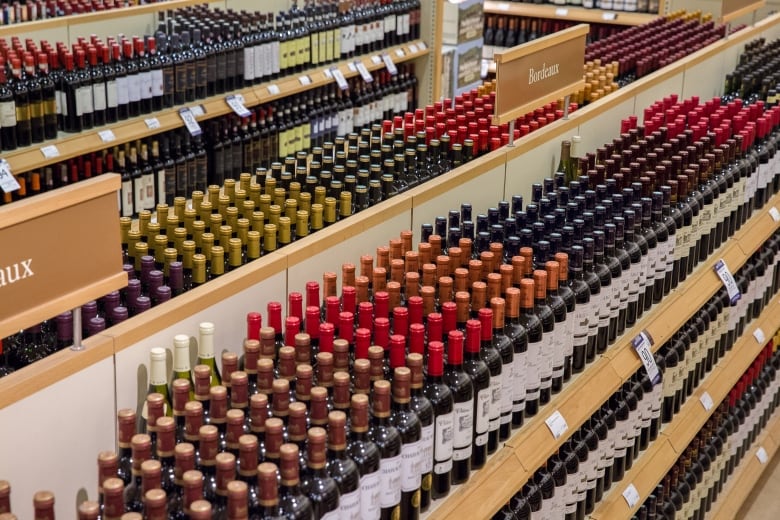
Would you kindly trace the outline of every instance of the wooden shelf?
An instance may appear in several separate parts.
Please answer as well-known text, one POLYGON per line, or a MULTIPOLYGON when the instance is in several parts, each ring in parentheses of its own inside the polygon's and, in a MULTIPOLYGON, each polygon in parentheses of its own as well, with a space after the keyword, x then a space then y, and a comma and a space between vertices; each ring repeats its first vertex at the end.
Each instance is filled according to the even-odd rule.
POLYGON ((578 22, 633 26, 647 23, 658 17, 658 14, 603 10, 599 9, 589 9, 565 5, 561 6, 550 4, 536 4, 520 2, 505 2, 486 0, 484 4, 484 13, 518 16, 564 20, 578 22))
POLYGON ((713 506, 708 518, 712 520, 730 520, 738 517, 742 505, 754 488, 780 447, 780 413, 776 410, 774 415, 752 445, 727 483, 723 491, 713 506), (762 464, 756 455, 757 451, 762 446, 767 454, 767 462, 762 464))
MULTIPOLYGON (((148 136, 154 133, 169 131, 184 126, 179 113, 180 108, 201 106, 204 113, 198 120, 203 121, 233 112, 224 99, 229 92, 205 99, 112 124, 61 137, 18 150, 5 153, 3 157, 8 161, 12 172, 19 174, 88 153, 148 136), (60 154, 56 157, 46 158, 40 148, 55 144, 60 154), (110 128, 116 139, 107 143, 102 140, 98 133, 110 128), (159 126, 154 130, 149 129, 146 119, 156 119, 159 126)), ((352 63, 361 61, 370 72, 386 67, 378 53, 308 70, 301 74, 283 78, 273 82, 266 82, 234 92, 243 96, 245 106, 250 107, 270 102, 335 82, 326 72, 337 67, 347 79, 360 74, 352 63)), ((394 63, 403 63, 426 55, 430 52, 424 41, 418 40, 401 45, 392 47, 384 51, 392 57, 394 63)))
POLYGON ((664 427, 658 438, 641 456, 620 482, 616 483, 590 516, 594 519, 629 518, 655 489, 657 484, 675 463, 715 410, 765 346, 757 341, 751 333, 759 328, 770 334, 780 327, 780 295, 775 295, 758 320, 754 320, 728 353, 720 360, 717 366, 686 401, 672 421, 664 427), (634 507, 630 509, 622 494, 623 490, 632 483, 639 493, 640 499, 634 507), (699 400, 705 392, 709 393, 714 405, 708 412, 699 400))
POLYGON ((193 5, 201 5, 205 3, 214 3, 224 0, 167 0, 148 4, 125 7, 80 14, 76 14, 26 22, 0 26, 0 38, 15 36, 41 30, 60 28, 64 25, 71 26, 81 24, 101 21, 117 17, 121 10, 121 17, 127 17, 151 13, 166 10, 171 10, 193 5))
MULTIPOLYGON (((608 399, 621 384, 642 365, 632 346, 630 341, 643 330, 650 332, 655 342, 653 351, 657 350, 683 324, 722 286, 712 267, 719 259, 724 258, 732 271, 736 271, 777 227, 767 210, 774 204, 780 204, 779 193, 737 233, 658 306, 626 332, 607 352, 593 363, 535 416, 527 421, 488 462, 484 472, 510 474, 505 464, 514 466, 517 458, 526 475, 532 475, 567 439, 586 420, 608 399), (555 440, 544 422, 556 409, 562 414, 569 426, 567 433, 555 440), (511 451, 516 457, 508 457, 503 451, 511 451), (743 249, 750 250, 750 254, 743 253, 743 249), (695 291, 685 289, 695 287, 695 291)), ((429 513, 427 519, 446 519, 452 514, 484 513, 489 506, 491 515, 520 488, 524 481, 519 477, 513 480, 514 489, 507 485, 495 487, 498 480, 492 480, 492 495, 484 494, 483 478, 468 482, 429 513)), ((677 457, 668 438, 657 441, 657 465, 673 464, 677 457)), ((650 483, 655 474, 642 472, 635 483, 640 491, 649 493, 658 481, 650 483), (637 483, 646 485, 641 490, 637 483)), ((762 320, 775 320, 780 327, 780 312, 767 317, 765 312, 762 320)), ((734 356, 739 347, 735 346, 729 354, 734 356)), ((775 307, 780 301, 779 295, 773 300, 775 307)), ((699 399, 692 397, 688 405, 699 399)), ((764 330, 777 330, 767 326, 764 330)), ((712 373, 708 382, 714 381, 712 373)), ((611 515, 600 518, 616 518, 611 515)))

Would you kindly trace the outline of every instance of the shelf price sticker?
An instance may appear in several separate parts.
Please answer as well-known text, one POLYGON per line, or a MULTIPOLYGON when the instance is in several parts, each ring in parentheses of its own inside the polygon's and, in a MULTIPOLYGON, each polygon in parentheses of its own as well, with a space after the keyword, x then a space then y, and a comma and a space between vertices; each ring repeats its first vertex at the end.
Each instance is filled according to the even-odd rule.
POLYGON ((568 9, 564 8, 556 8, 555 11, 555 15, 557 16, 564 17, 568 15, 568 9))
POLYGON ((645 329, 632 340, 632 344, 644 366, 653 385, 660 383, 661 379, 661 376, 653 355, 650 349, 655 344, 652 337, 645 329))
POLYGON ((358 70, 355 63, 351 62, 349 64, 348 62, 348 67, 351 72, 357 72, 358 70))
POLYGON ((399 48, 395 50, 395 54, 400 58, 403 58, 405 55, 404 50, 401 48, 399 48))
POLYGON ((373 78, 371 74, 363 63, 362 61, 356 61, 355 65, 363 80, 367 83, 373 82, 373 78))
POLYGON ((741 297, 741 293, 733 276, 724 260, 720 259, 713 267, 713 268, 727 290, 732 307, 741 297))
POLYGON ((765 345, 766 343, 766 339, 765 334, 761 328, 759 326, 753 333, 753 335, 757 342, 761 345, 765 345))
POLYGON ((44 157, 48 159, 59 157, 60 153, 56 145, 46 145, 48 146, 41 147, 40 150, 44 157))
POLYGON ((375 55, 371 57, 371 59, 372 63, 377 65, 381 63, 382 63, 382 59, 379 55, 375 55))
POLYGON ((195 116, 189 108, 183 108, 179 110, 179 114, 187 129, 192 136, 196 136, 201 134, 202 130, 200 126, 195 118, 195 116))
POLYGON ((396 66, 393 61, 391 56, 387 54, 383 54, 382 59, 389 73, 393 76, 397 75, 398 71, 396 66))
POLYGON ((312 82, 311 78, 307 75, 304 75, 299 77, 299 81, 301 85, 306 86, 310 85, 312 82))
POLYGON ((633 508, 640 500, 640 494, 632 482, 625 489, 622 494, 627 503, 629 508, 633 508))
POLYGON ((229 95, 225 97, 226 102, 231 109, 240 117, 251 117, 252 112, 245 107, 244 102, 244 98, 240 93, 235 95, 229 95))
POLYGON ((331 69, 325 69, 322 71, 325 78, 331 80, 329 79, 333 79, 333 75, 331 69))
POLYGON ((767 453, 764 447, 760 446, 757 450, 756 452, 756 456, 762 465, 767 463, 769 458, 767 453))
POLYGON ((107 143, 116 140, 116 136, 115 135, 111 129, 106 129, 99 132, 98 131, 98 135, 103 143, 107 143))
POLYGON ((268 85, 267 89, 269 93, 270 94, 275 96, 280 94, 280 88, 275 84, 270 84, 272 85, 268 85))
POLYGON ((419 50, 417 45, 415 44, 411 44, 409 47, 410 54, 411 53, 417 53, 418 51, 419 50))
POLYGON ((160 128, 160 124, 159 120, 155 117, 151 117, 153 118, 148 118, 144 120, 145 123, 148 129, 153 130, 160 128))
POLYGON ((780 211, 774 206, 773 206, 769 209, 769 213, 772 218, 774 222, 776 222, 780 221, 780 211))
POLYGON ((203 116, 207 112, 202 104, 200 104, 189 108, 189 109, 194 116, 197 117, 203 116))
POLYGON ((424 41, 420 41, 418 45, 420 50, 426 50, 427 48, 427 46, 425 42, 424 41))
POLYGON ((341 70, 337 67, 332 67, 334 68, 330 69, 332 76, 335 80, 338 86, 342 90, 348 90, 349 86, 341 70))
POLYGON ((9 193, 20 189, 20 186, 17 180, 11 171, 9 163, 4 159, 0 159, 0 187, 4 193, 9 193))
POLYGON ((568 431, 568 425, 565 419, 560 412, 561 411, 555 410, 545 421, 545 423, 550 430, 553 436, 556 440, 562 436, 564 432, 568 431))
POLYGON ((705 391, 700 397, 700 401, 705 410, 705 411, 709 412, 712 408, 714 404, 713 400, 709 393, 705 391))
POLYGON ((617 19, 617 13, 613 12, 606 12, 602 13, 602 19, 606 21, 613 21, 617 19))

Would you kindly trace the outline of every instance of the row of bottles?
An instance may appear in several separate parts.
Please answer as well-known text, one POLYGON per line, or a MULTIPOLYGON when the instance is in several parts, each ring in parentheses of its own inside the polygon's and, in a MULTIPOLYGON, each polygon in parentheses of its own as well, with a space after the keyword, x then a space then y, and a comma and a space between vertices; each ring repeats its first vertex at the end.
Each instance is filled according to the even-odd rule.
MULTIPOLYGON (((525 518, 538 513, 554 518, 581 519, 592 513, 607 492, 622 480, 637 458, 658 436, 663 424, 670 422, 685 401, 705 379, 718 362, 747 331, 746 325, 763 310, 766 301, 777 293, 777 253, 773 258, 775 280, 760 277, 753 280, 737 306, 729 307, 729 299, 725 289, 721 290, 662 346, 654 357, 663 376, 652 382, 643 366, 586 421, 571 436, 562 446, 494 517, 502 519, 525 518)), ((732 392, 729 398, 734 403, 736 389, 747 384, 763 369, 770 369, 764 374, 774 380, 774 367, 780 359, 771 341, 762 351, 732 392)), ((698 436, 699 442, 710 438, 728 406, 724 401, 698 436)), ((705 468, 721 468, 711 477, 722 486, 727 476, 722 472, 730 450, 726 449, 719 467, 711 457, 705 468)), ((766 246, 738 273, 743 282, 761 262, 758 258, 766 246)), ((756 433, 752 426, 740 431, 739 443, 756 433)), ((692 503, 695 509, 707 495, 705 489, 692 503)), ((650 507, 663 504, 664 500, 650 496, 650 507)), ((756 416, 766 421, 771 413, 765 409, 756 416)), ((639 518, 652 518, 640 507, 639 518)), ((665 512, 663 518, 675 518, 673 505, 672 513, 665 512)), ((707 510, 714 498, 710 497, 710 502, 701 504, 707 510)), ((667 498, 669 489, 665 478, 667 498)), ((677 518, 691 518, 689 514, 677 518)))
POLYGON ((18 37, 0 41, 0 107, 0 150, 11 150, 58 137, 59 132, 75 133, 215 95, 243 88, 284 75, 296 73, 312 66, 383 49, 419 37, 419 0, 390 1, 368 0, 356 3, 347 11, 347 2, 308 1, 301 10, 294 3, 289 12, 278 14, 276 27, 272 14, 209 10, 207 6, 190 7, 164 14, 157 33, 142 37, 78 38, 71 48, 60 42, 53 46, 44 40, 38 46, 31 38, 22 43, 18 37), (355 34, 349 41, 357 42, 353 51, 336 43, 334 32, 355 34), (319 60, 321 39, 334 47, 319 60), (264 69, 279 62, 279 66, 272 71, 264 69))
POLYGON ((530 1, 522 0, 508 0, 514 2, 519 2, 537 4, 549 4, 559 6, 564 6, 583 7, 589 9, 598 9, 610 11, 620 11, 659 14, 659 4, 658 0, 552 0, 548 1, 542 0, 534 0, 530 1))
POLYGON ((48 0, 19 0, 12 2, 5 2, 0 9, 0 25, 9 25, 89 13, 134 6, 142 3, 137 0, 60 0, 56 1, 48 0))

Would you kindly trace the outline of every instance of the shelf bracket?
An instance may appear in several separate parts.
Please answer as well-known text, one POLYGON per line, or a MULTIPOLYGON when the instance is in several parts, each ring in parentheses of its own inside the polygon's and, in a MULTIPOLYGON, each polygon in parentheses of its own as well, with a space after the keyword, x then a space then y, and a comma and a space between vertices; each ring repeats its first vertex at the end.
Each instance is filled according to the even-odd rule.
POLYGON ((74 351, 81 351, 85 348, 82 342, 82 316, 80 307, 76 307, 73 311, 73 344, 70 348, 74 351))

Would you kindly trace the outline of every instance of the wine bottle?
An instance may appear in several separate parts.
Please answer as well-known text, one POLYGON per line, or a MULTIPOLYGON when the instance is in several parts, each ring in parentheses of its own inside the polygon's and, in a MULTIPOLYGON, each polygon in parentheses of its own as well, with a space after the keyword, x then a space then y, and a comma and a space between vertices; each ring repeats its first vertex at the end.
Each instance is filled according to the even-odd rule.
POLYGON ((391 518, 393 514, 399 514, 402 495, 402 468, 403 464, 401 455, 402 445, 401 435, 391 423, 390 394, 390 383, 381 379, 374 382, 373 417, 368 437, 378 446, 382 457, 380 463, 381 491, 380 500, 381 512, 381 518, 391 518))
POLYGON ((491 389, 491 376, 486 363, 480 356, 481 324, 478 320, 469 320, 465 322, 466 332, 466 343, 463 356, 463 371, 470 377, 473 389, 473 406, 471 415, 473 422, 473 442, 471 460, 471 469, 478 469, 484 466, 487 458, 487 447, 492 398, 491 389))
POLYGON ((368 436, 369 425, 368 420, 368 397, 364 394, 354 394, 351 399, 350 422, 350 437, 347 449, 347 454, 357 465, 360 475, 360 518, 378 518, 380 514, 381 478, 380 473, 380 465, 381 455, 378 447, 368 436))
POLYGON ((449 330, 447 346, 448 353, 443 380, 450 389, 453 397, 453 422, 454 426, 453 439, 453 465, 451 478, 452 484, 459 484, 464 482, 468 479, 471 469, 471 458, 473 446, 475 393, 472 381, 463 368, 463 332, 456 330, 449 330))
POLYGON ((299 453, 296 444, 283 444, 279 449, 280 471, 280 479, 279 500, 282 517, 301 520, 314 518, 314 509, 311 501, 307 495, 303 493, 300 487, 299 466, 299 453))
POLYGON ((401 492, 400 513, 403 518, 419 518, 421 475, 420 467, 422 451, 421 442, 422 426, 419 418, 410 405, 411 397, 410 393, 411 375, 409 368, 401 366, 394 369, 392 386, 393 396, 392 412, 390 420, 390 424, 395 427, 399 434, 402 442, 401 455, 401 492))
POLYGON ((204 322, 199 325, 198 357, 197 362, 198 365, 205 365, 209 367, 210 371, 210 386, 216 386, 221 384, 221 379, 214 355, 214 323, 204 322))

